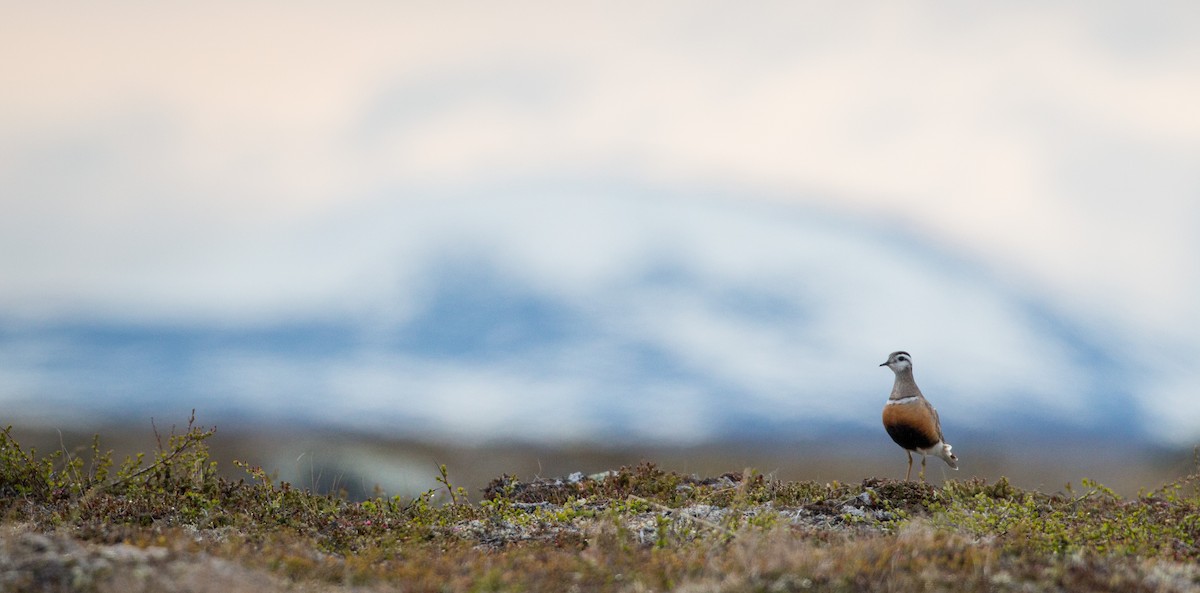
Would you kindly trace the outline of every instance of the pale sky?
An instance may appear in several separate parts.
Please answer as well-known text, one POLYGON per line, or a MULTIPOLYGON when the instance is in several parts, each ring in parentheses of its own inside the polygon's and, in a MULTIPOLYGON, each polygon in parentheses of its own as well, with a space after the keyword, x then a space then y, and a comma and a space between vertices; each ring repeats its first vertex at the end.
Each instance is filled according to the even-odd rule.
MULTIPOLYGON (((574 185, 600 178, 682 191, 716 189, 748 201, 789 202, 895 225, 978 260, 1073 315, 1112 328, 1112 337, 1155 344, 1168 366, 1194 363, 1200 344, 1200 108, 1200 4, 1189 2, 856 3, 608 2, 453 3, 353 2, 331 4, 266 1, 183 5, 145 2, 9 3, 0 30, 0 312, 20 317, 108 311, 180 318, 287 314, 355 301, 346 288, 369 264, 340 256, 383 257, 384 240, 366 233, 350 247, 328 248, 320 240, 356 234, 337 225, 383 199, 429 209, 431 200, 460 193, 488 199, 487 187, 515 182, 574 185), (289 240, 312 232, 300 249, 289 240)), ((494 218, 520 226, 538 218, 495 197, 494 218)))

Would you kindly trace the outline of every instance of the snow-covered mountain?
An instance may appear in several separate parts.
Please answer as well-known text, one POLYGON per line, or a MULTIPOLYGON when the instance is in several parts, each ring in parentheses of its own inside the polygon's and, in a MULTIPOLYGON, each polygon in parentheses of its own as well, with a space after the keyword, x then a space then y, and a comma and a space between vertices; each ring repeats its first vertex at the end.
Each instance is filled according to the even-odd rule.
MULTIPOLYGON (((572 194, 533 191, 476 199, 380 200, 370 208, 286 233, 251 253, 215 254, 203 270, 180 270, 179 284, 206 284, 203 274, 216 274, 243 289, 258 282, 277 290, 254 314, 224 314, 217 297, 173 315, 91 312, 0 320, 0 400, 12 419, 85 424, 103 418, 182 418, 194 407, 205 421, 226 424, 283 421, 390 434, 445 435, 468 440, 511 438, 539 441, 642 439, 684 443, 716 438, 764 439, 806 437, 862 428, 877 430, 879 408, 891 386, 892 374, 877 366, 894 349, 912 352, 918 382, 941 412, 947 432, 1050 440, 1058 435, 1115 436, 1159 443, 1162 415, 1151 420, 1141 394, 1148 369, 1113 339, 1114 329, 1064 314, 1062 305, 965 254, 888 221, 772 204, 608 188, 572 194), (228 277, 214 271, 226 265, 238 269, 228 277)), ((1171 435, 1188 434, 1182 420, 1171 435)))

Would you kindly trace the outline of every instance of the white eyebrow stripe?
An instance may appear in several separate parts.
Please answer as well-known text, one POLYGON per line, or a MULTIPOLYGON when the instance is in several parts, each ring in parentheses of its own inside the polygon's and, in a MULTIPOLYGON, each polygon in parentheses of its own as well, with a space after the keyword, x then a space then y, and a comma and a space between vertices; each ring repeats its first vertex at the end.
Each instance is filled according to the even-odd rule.
POLYGON ((886 403, 886 405, 898 405, 910 403, 917 400, 919 396, 908 396, 898 399, 889 399, 886 403))

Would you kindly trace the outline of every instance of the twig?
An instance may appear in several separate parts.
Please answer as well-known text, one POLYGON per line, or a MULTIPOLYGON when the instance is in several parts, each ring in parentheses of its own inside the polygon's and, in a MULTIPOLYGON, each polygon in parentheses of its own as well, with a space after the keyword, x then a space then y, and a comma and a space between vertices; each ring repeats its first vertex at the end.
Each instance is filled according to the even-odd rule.
POLYGON ((72 454, 66 447, 63 435, 61 429, 56 429, 60 442, 60 449, 63 453, 65 458, 64 465, 64 470, 69 471, 73 474, 72 477, 78 482, 82 483, 82 479, 77 470, 73 470, 72 465, 72 454))
MULTIPOLYGON (((187 431, 184 435, 184 441, 167 454, 161 456, 152 464, 118 480, 114 481, 102 487, 106 489, 113 488, 125 484, 150 472, 168 464, 196 443, 200 442, 212 432, 211 430, 198 437, 193 429, 195 417, 194 409, 188 423, 187 431)), ((155 435, 159 444, 160 454, 162 450, 161 439, 155 426, 155 435)))
POLYGON ((200 440, 189 434, 186 441, 177 448, 148 466, 123 478, 109 484, 104 488, 110 488, 122 485, 134 479, 144 475, 167 464, 188 449, 194 443, 200 440))

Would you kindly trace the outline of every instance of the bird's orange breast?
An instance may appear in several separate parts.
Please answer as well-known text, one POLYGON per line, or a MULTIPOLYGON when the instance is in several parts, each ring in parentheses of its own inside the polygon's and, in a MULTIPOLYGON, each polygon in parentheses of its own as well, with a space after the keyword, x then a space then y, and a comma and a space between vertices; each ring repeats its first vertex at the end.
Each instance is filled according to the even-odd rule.
POLYGON ((925 449, 936 445, 940 440, 935 419, 927 403, 922 400, 918 399, 908 403, 884 406, 882 418, 886 430, 893 440, 904 449, 911 450, 925 449))

